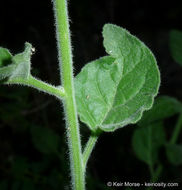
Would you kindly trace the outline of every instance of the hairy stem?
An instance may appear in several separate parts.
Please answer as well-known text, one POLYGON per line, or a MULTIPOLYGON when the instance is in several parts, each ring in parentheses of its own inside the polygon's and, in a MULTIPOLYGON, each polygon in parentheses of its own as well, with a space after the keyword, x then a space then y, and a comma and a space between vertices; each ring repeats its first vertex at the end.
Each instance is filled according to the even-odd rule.
POLYGON ((64 98, 65 94, 64 89, 61 87, 58 88, 42 81, 35 78, 31 76, 27 79, 18 78, 16 79, 10 80, 9 79, 7 83, 5 81, 5 84, 17 84, 27 86, 32 87, 39 90, 39 91, 44 92, 51 95, 55 96, 60 99, 64 98))
POLYGON ((54 10, 56 22, 57 38, 57 42, 59 54, 59 62, 61 74, 62 83, 65 91, 64 108, 66 115, 66 121, 68 141, 70 156, 71 169, 72 185, 73 190, 85 190, 85 180, 83 166, 81 150, 81 145, 80 134, 77 115, 76 108, 74 88, 73 79, 73 73, 72 58, 71 45, 69 27, 67 8, 67 0, 54 0, 54 10))
POLYGON ((88 141, 84 149, 83 154, 83 163, 84 171, 86 170, 86 166, 89 158, 91 154, 96 143, 99 136, 99 134, 97 133, 92 133, 91 136, 90 136, 88 141))
POLYGON ((180 114, 175 127, 170 141, 171 144, 175 144, 177 140, 180 133, 180 132, 182 125, 182 113, 180 114))

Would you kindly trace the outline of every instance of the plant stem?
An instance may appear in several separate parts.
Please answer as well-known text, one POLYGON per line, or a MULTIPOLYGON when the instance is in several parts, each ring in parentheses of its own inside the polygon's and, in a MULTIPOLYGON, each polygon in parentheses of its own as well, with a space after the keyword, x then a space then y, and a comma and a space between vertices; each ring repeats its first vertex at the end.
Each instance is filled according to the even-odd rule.
MULTIPOLYGON (((153 170, 153 175, 152 173, 150 182, 152 183, 156 183, 158 180, 162 172, 163 168, 163 167, 160 163, 154 172, 153 170)), ((145 189, 149 190, 152 190, 154 188, 152 187, 149 187, 145 189)))
POLYGON ((154 175, 152 181, 153 183, 157 182, 160 176, 163 169, 163 166, 160 164, 159 164, 154 173, 154 175))
MULTIPOLYGON (((170 141, 171 144, 175 144, 178 138, 182 125, 182 113, 181 113, 178 118, 176 125, 174 129, 173 134, 170 141)), ((155 183, 156 182, 158 181, 159 177, 160 176, 163 169, 163 167, 160 163, 157 168, 153 173, 151 169, 150 168, 151 174, 151 182, 155 183)), ((152 187, 148 187, 150 188, 146 188, 149 190, 153 189, 152 187)))
POLYGON ((32 87, 39 90, 40 91, 44 92, 57 97, 57 98, 62 99, 65 95, 64 89, 61 87, 58 88, 42 81, 35 78, 31 76, 27 79, 18 78, 16 79, 10 80, 9 79, 7 83, 4 84, 18 84, 26 86, 32 87))
POLYGON ((182 125, 182 113, 180 114, 175 127, 170 141, 171 144, 175 144, 178 138, 182 125))
POLYGON ((88 141, 84 149, 83 154, 83 163, 84 171, 86 170, 86 166, 89 158, 91 154, 96 143, 99 136, 99 134, 97 133, 92 133, 91 136, 90 136, 88 141))
POLYGON ((149 166, 149 169, 151 177, 151 181, 153 181, 154 177, 154 172, 153 165, 151 163, 149 166))
POLYGON ((56 20, 57 38, 58 47, 59 55, 59 62, 61 73, 62 83, 65 91, 64 108, 66 115, 67 132, 69 149, 70 155, 71 170, 72 184, 72 188, 75 190, 85 190, 85 178, 83 170, 83 166, 81 148, 80 134, 76 109, 75 96, 74 90, 73 75, 72 57, 71 46, 69 27, 68 17, 67 10, 67 0, 54 0, 54 11, 56 20))

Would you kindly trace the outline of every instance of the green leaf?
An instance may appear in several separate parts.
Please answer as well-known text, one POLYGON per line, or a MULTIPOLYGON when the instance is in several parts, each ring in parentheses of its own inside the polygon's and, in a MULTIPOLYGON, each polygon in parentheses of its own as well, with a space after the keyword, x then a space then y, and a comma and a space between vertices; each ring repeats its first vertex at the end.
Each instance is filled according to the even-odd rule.
POLYGON ((169 45, 171 53, 172 56, 175 61, 181 65, 182 65, 182 32, 177 30, 172 30, 171 32, 170 30, 169 37, 169 45))
POLYGON ((12 56, 10 52, 8 52, 10 51, 4 48, 0 47, 0 68, 7 65, 11 62, 12 56))
POLYGON ((141 117, 144 110, 150 109, 153 103, 153 100, 158 91, 160 81, 160 77, 155 58, 149 49, 139 40, 124 29, 115 25, 107 24, 103 28, 104 44, 106 51, 111 56, 107 56, 87 64, 77 76, 75 79, 76 99, 78 111, 81 121, 87 124, 92 131, 96 131, 99 128, 105 131, 113 131, 128 124, 137 122, 141 117))
POLYGON ((170 163, 176 166, 181 165, 182 163, 182 144, 179 145, 175 144, 167 144, 166 147, 166 154, 168 159, 170 163))
POLYGON ((27 43, 25 43, 25 50, 21 53, 17 54, 14 56, 11 55, 7 49, 1 48, 0 49, 0 80, 5 79, 8 81, 13 81, 13 79, 21 78, 22 79, 27 79, 30 75, 30 69, 31 65, 30 61, 31 57, 31 51, 32 47, 31 44, 27 43))
POLYGON ((144 127, 139 127, 135 130, 133 135, 132 142, 133 148, 136 154, 137 158, 149 165, 152 166, 157 163, 158 159, 158 153, 159 149, 165 142, 165 134, 162 122, 157 122, 155 123, 154 123, 144 127))
POLYGON ((15 66, 14 64, 10 65, 9 65, 12 61, 12 56, 10 52, 6 49, 4 48, 0 48, 0 80, 1 80, 5 78, 10 76, 13 70, 14 68, 15 70, 15 66))
POLYGON ((60 140, 58 135, 53 131, 49 128, 44 127, 32 126, 31 129, 32 140, 34 145, 37 149, 39 151, 42 153, 48 154, 53 153, 58 153, 59 145, 60 140))
POLYGON ((141 126, 146 126, 150 123, 157 121, 162 120, 166 118, 170 117, 178 113, 181 113, 182 111, 182 105, 179 101, 172 97, 166 96, 161 96, 156 99, 154 104, 151 110, 148 111, 144 113, 142 118, 137 124, 141 126))

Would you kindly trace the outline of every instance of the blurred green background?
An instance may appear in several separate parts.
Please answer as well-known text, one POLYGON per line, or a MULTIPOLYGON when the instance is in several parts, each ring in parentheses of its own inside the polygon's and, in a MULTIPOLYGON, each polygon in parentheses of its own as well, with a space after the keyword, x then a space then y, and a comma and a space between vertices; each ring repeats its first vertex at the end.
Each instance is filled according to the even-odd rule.
MULTIPOLYGON (((63 111, 62 106, 60 102, 49 96, 25 87, 8 86, 0 86, 0 190, 48 190, 69 189, 69 156, 66 141, 63 111)), ((141 1, 133 0, 129 1, 113 0, 75 0, 73 1, 69 0, 69 10, 73 49, 75 74, 88 62, 106 54, 102 45, 102 28, 105 23, 113 23, 124 27, 141 40, 150 48, 156 57, 161 73, 161 84, 159 95, 166 95, 175 97, 182 102, 182 68, 172 58, 169 48, 169 31, 172 29, 177 29, 182 31, 182 1, 141 1)), ((12 0, 1 1, 0 8, 0 46, 7 48, 13 53, 17 53, 23 50, 25 40, 32 43, 36 50, 35 54, 32 57, 32 73, 37 77, 56 85, 59 85, 59 73, 57 59, 54 22, 51 0, 14 1, 12 0)), ((139 182, 150 181, 150 175, 147 165, 136 157, 132 144, 132 137, 137 125, 132 125, 111 133, 106 133, 102 134, 88 163, 86 180, 87 180, 87 190, 125 189, 121 187, 115 188, 110 188, 105 185, 109 181, 119 181, 139 182)), ((182 183, 182 169, 181 165, 173 165, 166 159, 164 148, 160 148, 159 159, 164 165, 164 170, 160 177, 159 181, 182 183)), ((166 139, 170 137, 172 129, 175 124, 177 116, 173 115, 165 121, 166 139)), ((87 127, 81 123, 82 143, 86 143, 89 133, 87 127)), ((181 134, 178 142, 181 143, 181 134)))

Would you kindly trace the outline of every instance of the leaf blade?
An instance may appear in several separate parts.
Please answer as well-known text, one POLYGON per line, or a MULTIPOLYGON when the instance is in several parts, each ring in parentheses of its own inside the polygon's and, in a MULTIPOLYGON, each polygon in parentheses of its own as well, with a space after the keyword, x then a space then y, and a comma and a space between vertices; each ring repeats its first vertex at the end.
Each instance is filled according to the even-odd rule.
POLYGON ((0 67, 6 66, 11 60, 12 58, 12 56, 8 49, 0 47, 0 67))
POLYGON ((135 37, 133 36, 126 30, 114 25, 108 24, 104 26, 103 32, 104 40, 104 44, 107 54, 108 52, 113 60, 112 63, 104 63, 108 61, 102 58, 101 61, 97 61, 89 63, 89 67, 93 67, 94 69, 90 70, 90 74, 86 77, 87 73, 89 73, 87 64, 77 76, 75 80, 76 98, 78 111, 81 121, 84 122, 93 130, 100 128, 105 131, 113 131, 128 124, 137 122, 141 117, 143 111, 151 108, 154 98, 157 94, 160 82, 160 76, 154 56, 146 46, 135 37), (94 87, 94 81, 98 74, 92 71, 97 68, 101 69, 98 72, 104 77, 99 79, 101 84, 99 89, 101 94, 104 93, 105 98, 107 95, 103 92, 111 90, 112 98, 106 99, 104 103, 97 99, 99 93, 97 92, 96 83, 94 87), (115 86, 115 90, 112 89, 114 87, 108 81, 113 79, 104 76, 104 70, 102 69, 103 65, 107 65, 107 70, 112 70, 114 63, 119 68, 115 74, 116 81, 115 86), (85 97, 89 97, 89 93, 82 96, 80 92, 87 91, 88 88, 92 95, 93 101, 85 101, 84 105, 80 103, 85 97), (91 124, 91 123, 86 115, 86 112, 90 114, 96 120, 91 124), (99 109, 103 107, 103 104, 108 104, 107 109, 99 109), (89 109, 82 109, 85 105, 89 109), (88 81, 89 85, 85 85, 88 81), (84 73, 85 69, 88 71, 84 73))
POLYGON ((159 121, 172 116, 178 113, 182 112, 182 105, 179 101, 172 97, 166 96, 161 96, 157 98, 151 110, 145 112, 142 118, 138 123, 138 125, 143 126, 145 126, 153 122, 159 121))
POLYGON ((21 53, 17 54, 13 57, 13 61, 17 66, 13 73, 12 72, 12 77, 11 75, 10 80, 16 79, 17 78, 21 78, 25 79, 29 78, 30 74, 30 68, 31 64, 30 60, 31 58, 31 53, 32 45, 29 43, 25 43, 25 50, 21 53))
POLYGON ((77 77, 75 81, 75 85, 76 93, 75 91, 77 102, 77 106, 80 117, 83 122, 88 122, 91 129, 95 130, 97 123, 101 123, 103 118, 104 118, 106 113, 109 108, 113 98, 113 94, 115 90, 114 86, 118 84, 117 83, 119 79, 122 74, 122 64, 118 65, 114 64, 114 59, 108 56, 106 56, 90 63, 85 66, 77 77), (107 81, 104 86, 102 87, 101 88, 103 78, 107 81), (105 86, 107 84, 111 84, 109 85, 114 87, 109 89, 105 86), (115 76, 112 76, 112 71, 115 70, 115 76), (107 102, 108 100, 110 104, 105 103, 107 102))
POLYGON ((178 30, 171 30, 169 34, 169 46, 171 53, 172 56, 175 61, 181 65, 182 65, 182 32, 178 30))
POLYGON ((21 53, 12 56, 8 50, 4 48, 0 48, 0 80, 6 79, 6 81, 4 82, 8 83, 8 81, 12 81, 15 79, 19 78, 24 79, 28 79, 30 75, 30 71, 31 63, 30 61, 31 57, 31 53, 32 45, 29 43, 25 43, 25 50, 21 53))
POLYGON ((165 144, 165 134, 162 122, 157 122, 147 126, 139 127, 135 130, 133 135, 132 142, 133 150, 134 150, 137 157, 139 159, 149 165, 153 166, 158 160, 158 152, 160 147, 165 144))
POLYGON ((12 58, 13 56, 11 54, 8 49, 0 47, 0 80, 1 80, 5 78, 10 76, 15 67, 15 65, 8 65, 12 62, 12 58))

